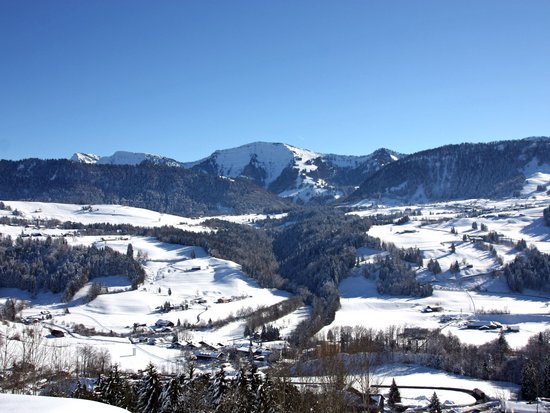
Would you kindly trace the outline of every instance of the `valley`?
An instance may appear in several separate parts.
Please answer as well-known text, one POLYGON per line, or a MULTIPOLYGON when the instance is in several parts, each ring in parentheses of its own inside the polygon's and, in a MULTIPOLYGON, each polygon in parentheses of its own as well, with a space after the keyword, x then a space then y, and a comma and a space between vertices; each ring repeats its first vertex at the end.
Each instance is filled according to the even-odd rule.
MULTIPOLYGON (((167 384, 190 373, 211 381, 220 374, 237 384, 247 368, 256 369, 282 383, 293 382, 306 406, 312 390, 326 396, 334 375, 354 393, 368 387, 386 396, 393 377, 399 382, 407 407, 424 411, 431 402, 429 388, 436 388, 446 407, 465 411, 478 401, 446 388, 483 389, 488 411, 502 400, 529 398, 526 368, 533 363, 533 376, 544 374, 546 362, 537 346, 547 347, 550 328, 550 295, 545 268, 550 247, 550 234, 544 218, 550 202, 550 178, 544 162, 521 160, 522 184, 510 186, 509 196, 457 199, 437 200, 438 182, 428 193, 420 180, 409 180, 380 192, 366 192, 343 176, 356 173, 371 157, 342 157, 322 155, 281 144, 256 143, 232 150, 216 152, 211 158, 185 164, 169 159, 122 152, 106 158, 78 155, 70 162, 3 165, 17 175, 0 207, 3 271, 0 275, 0 305, 2 312, 0 366, 7 378, 26 377, 19 382, 6 381, 5 389, 37 393, 45 392, 43 373, 80 377, 113 374, 112 364, 127 377, 152 374, 151 362, 167 384), (37 167, 49 177, 38 200, 9 199, 28 192, 37 167), (125 191, 124 205, 115 203, 123 186, 114 176, 130 183, 136 175, 148 180, 146 192, 125 191), (59 192, 73 170, 85 176, 102 176, 86 196, 78 178, 59 192), (71 250, 77 251, 74 261, 56 264, 69 284, 60 286, 56 275, 43 270, 71 250), (173 177, 186 206, 158 195, 170 188, 173 177), (64 202, 72 184, 85 199, 105 202, 64 202), (192 191, 180 180, 189 178, 197 181, 203 195, 192 191), (143 276, 126 274, 128 264, 142 268, 143 276), (31 374, 18 371, 27 359, 34 366, 31 374), (322 176, 330 162, 343 168, 322 176), (31 258, 35 250, 44 251, 40 260, 31 258), (285 175, 293 185, 280 186, 285 175), (26 278, 20 284, 15 277, 18 273, 26 278), (220 184, 229 192, 216 193, 220 184), (413 192, 407 185, 420 184, 413 192)), ((420 157, 386 152, 390 159, 377 165, 362 182, 375 182, 390 171, 389 186, 420 157)), ((508 144, 521 147, 524 155, 547 145, 546 140, 508 144)), ((459 179, 456 170, 443 179, 449 182, 459 179)), ((492 156, 496 145, 490 144, 485 149, 492 156)))

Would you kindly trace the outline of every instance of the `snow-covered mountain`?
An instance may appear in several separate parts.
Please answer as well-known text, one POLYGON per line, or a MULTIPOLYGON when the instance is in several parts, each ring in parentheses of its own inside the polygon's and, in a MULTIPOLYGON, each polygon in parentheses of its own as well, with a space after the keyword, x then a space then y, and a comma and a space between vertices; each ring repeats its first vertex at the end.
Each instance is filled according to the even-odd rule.
POLYGON ((298 201, 307 202, 313 199, 326 198, 331 199, 338 198, 348 193, 383 166, 396 160, 402 156, 397 153, 386 149, 381 149, 369 155, 361 156, 351 156, 319 153, 282 143, 255 142, 235 148, 216 151, 212 155, 198 161, 182 164, 186 167, 228 177, 246 177, 280 196, 298 201))
POLYGON ((73 155, 70 159, 76 162, 91 164, 129 165, 137 165, 146 161, 154 164, 163 165, 174 167, 182 167, 181 163, 173 159, 157 155, 144 153, 139 153, 124 151, 118 151, 110 156, 101 156, 93 154, 80 153, 78 152, 73 155))

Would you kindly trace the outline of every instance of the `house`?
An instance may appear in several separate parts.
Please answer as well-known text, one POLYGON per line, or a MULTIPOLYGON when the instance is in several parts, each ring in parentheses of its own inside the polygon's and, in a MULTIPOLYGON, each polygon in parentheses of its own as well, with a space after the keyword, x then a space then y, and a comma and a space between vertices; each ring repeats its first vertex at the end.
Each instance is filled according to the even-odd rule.
POLYGON ((200 348, 207 350, 212 351, 214 352, 218 350, 217 348, 203 341, 199 341, 200 348))
POLYGON ((50 329, 50 333, 52 337, 59 338, 64 337, 65 335, 65 333, 63 331, 55 329, 50 329))
POLYGON ((168 320, 160 319, 155 322, 155 327, 157 328, 174 327, 174 323, 168 320))
POLYGON ((384 407, 384 396, 380 394, 366 394, 361 392, 348 384, 343 390, 343 395, 349 408, 353 408, 353 410, 364 411, 371 413, 379 413, 383 411, 384 407))
POLYGON ((432 306, 428 305, 421 311, 424 313, 441 312, 443 311, 443 307, 441 306, 432 306))
POLYGON ((199 360, 204 360, 209 361, 216 360, 220 360, 224 358, 224 354, 221 352, 216 352, 214 351, 210 352, 200 351, 195 353, 195 357, 199 360))

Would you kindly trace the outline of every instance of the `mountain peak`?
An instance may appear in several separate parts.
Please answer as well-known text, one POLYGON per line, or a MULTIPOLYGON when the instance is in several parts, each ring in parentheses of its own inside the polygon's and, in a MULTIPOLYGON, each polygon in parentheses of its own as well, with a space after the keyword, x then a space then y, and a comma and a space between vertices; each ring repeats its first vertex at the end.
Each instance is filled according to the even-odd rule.
POLYGON ((94 164, 101 158, 100 156, 93 154, 83 153, 77 152, 73 154, 73 156, 69 159, 72 161, 81 163, 94 164))
POLYGON ((277 143, 258 141, 234 148, 215 151, 212 155, 195 162, 185 163, 183 166, 223 176, 247 178, 281 196, 303 202, 307 202, 314 198, 334 199, 346 194, 354 187, 360 184, 364 179, 384 165, 401 157, 398 153, 382 149, 370 155, 360 156, 354 156, 330 154, 324 154, 283 143, 277 143))

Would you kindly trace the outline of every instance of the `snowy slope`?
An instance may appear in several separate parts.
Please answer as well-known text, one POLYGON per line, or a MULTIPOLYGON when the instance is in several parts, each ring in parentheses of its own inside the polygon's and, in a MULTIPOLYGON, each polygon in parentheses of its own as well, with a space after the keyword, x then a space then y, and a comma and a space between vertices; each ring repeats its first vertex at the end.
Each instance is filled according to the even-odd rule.
POLYGON ((2 406, 2 411, 13 413, 33 413, 37 412, 44 413, 72 413, 76 412, 83 413, 120 413, 127 412, 127 410, 113 406, 88 400, 53 397, 36 396, 13 394, 4 394, 0 393, 0 406, 2 406))
POLYGON ((94 164, 98 162, 101 158, 100 156, 94 154, 82 153, 77 152, 69 159, 76 162, 77 162, 89 164, 94 164))
POLYGON ((202 166, 206 167, 206 163, 211 164, 217 174, 230 177, 238 177, 246 174, 246 167, 250 168, 255 167, 262 170, 261 177, 259 177, 263 184, 268 185, 273 182, 294 159, 292 152, 288 149, 286 145, 278 143, 256 142, 235 148, 215 151, 211 156, 195 162, 185 163, 184 166, 190 168, 196 166, 202 166))

